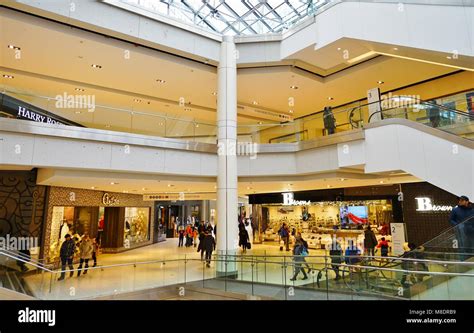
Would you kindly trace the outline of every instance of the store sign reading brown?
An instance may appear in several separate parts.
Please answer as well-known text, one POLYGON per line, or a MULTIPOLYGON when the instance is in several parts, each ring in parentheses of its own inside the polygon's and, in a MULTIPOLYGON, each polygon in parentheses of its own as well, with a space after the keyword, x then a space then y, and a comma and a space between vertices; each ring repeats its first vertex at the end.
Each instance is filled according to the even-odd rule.
POLYGON ((109 193, 104 193, 103 197, 102 198, 102 203, 106 206, 110 206, 117 205, 119 204, 119 200, 115 197, 111 195, 107 194, 109 193))

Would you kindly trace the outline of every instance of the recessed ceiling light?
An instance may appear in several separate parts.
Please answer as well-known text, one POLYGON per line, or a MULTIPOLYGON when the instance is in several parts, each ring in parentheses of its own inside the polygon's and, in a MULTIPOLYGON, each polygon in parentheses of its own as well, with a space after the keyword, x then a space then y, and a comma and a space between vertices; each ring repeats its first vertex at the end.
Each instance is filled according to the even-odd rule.
POLYGON ((212 95, 216 96, 217 94, 217 92, 212 92, 212 95))
POLYGON ((383 184, 385 182, 382 180, 378 183, 383 184))
POLYGON ((377 81, 378 84, 384 84, 384 81, 378 80, 380 81, 377 81))
POLYGON ((336 49, 339 51, 342 49, 339 47, 336 49))
POLYGON ((250 190, 251 188, 252 187, 247 187, 247 190, 250 190))
POLYGON ((113 182, 111 182, 110 185, 115 185, 119 183, 113 182))
POLYGON ((128 193, 130 191, 126 190, 123 190, 123 193, 128 193))
POLYGON ((21 48, 10 44, 8 46, 9 49, 20 50, 21 50, 21 48))
POLYGON ((293 110, 289 110, 289 113, 292 114, 295 112, 293 110))
POLYGON ((103 68, 102 67, 101 65, 93 64, 92 63, 91 67, 99 69, 103 68))
POLYGON ((288 184, 288 186, 292 186, 294 184, 288 184))
POLYGON ((142 188, 143 191, 146 191, 148 189, 146 188, 142 188))
POLYGON ((393 50, 397 51, 399 49, 396 47, 394 47, 393 50))
POLYGON ((75 114, 81 114, 81 111, 75 111, 75 114))
POLYGON ((198 128, 199 126, 199 124, 196 124, 195 127, 198 128))
POLYGON ((343 178, 340 178, 340 181, 345 181, 347 179, 343 178))
POLYGON ((91 189, 95 189, 97 187, 92 186, 91 189))
POLYGON ((159 123, 160 127, 161 126, 165 124, 162 122, 159 123))
POLYGON ((257 123, 260 125, 263 123, 260 121, 257 123))
POLYGON ((138 99, 134 99, 134 102, 141 103, 142 100, 138 99))
POLYGON ((452 57, 450 56, 445 57, 448 59, 452 59, 452 57))
POLYGON ((189 108, 184 108, 184 111, 190 111, 193 109, 189 108))
POLYGON ((333 100, 335 98, 331 97, 328 97, 328 100, 333 100))
POLYGON ((161 79, 158 79, 155 81, 161 84, 163 84, 167 81, 161 79))
POLYGON ((14 77, 15 76, 9 75, 4 74, 3 77, 9 79, 13 79, 14 77))
POLYGON ((84 92, 85 90, 81 88, 75 88, 75 92, 76 91, 84 92))
POLYGON ((166 186, 170 187, 173 185, 169 184, 166 186))
POLYGON ((110 124, 106 124, 105 126, 106 128, 110 128, 112 126, 110 124))
POLYGON ((298 86, 292 85, 291 84, 290 89, 292 89, 297 90, 298 88, 298 86))
POLYGON ((327 185, 327 188, 330 188, 331 186, 332 185, 327 185))
POLYGON ((258 105, 258 102, 257 101, 253 101, 252 104, 254 105, 258 105))

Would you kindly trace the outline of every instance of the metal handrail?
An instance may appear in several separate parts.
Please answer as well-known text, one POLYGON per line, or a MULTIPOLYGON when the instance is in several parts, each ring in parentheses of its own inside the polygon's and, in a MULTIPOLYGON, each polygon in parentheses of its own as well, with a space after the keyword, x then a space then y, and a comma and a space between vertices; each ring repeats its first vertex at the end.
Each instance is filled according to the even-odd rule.
POLYGON ((40 259, 36 260, 27 255, 20 252, 15 252, 8 249, 4 247, 0 247, 0 253, 3 252, 5 252, 18 259, 24 259, 28 261, 26 262, 30 264, 32 263, 36 263, 40 265, 49 266, 53 266, 50 264, 46 264, 44 263, 45 259, 40 259))

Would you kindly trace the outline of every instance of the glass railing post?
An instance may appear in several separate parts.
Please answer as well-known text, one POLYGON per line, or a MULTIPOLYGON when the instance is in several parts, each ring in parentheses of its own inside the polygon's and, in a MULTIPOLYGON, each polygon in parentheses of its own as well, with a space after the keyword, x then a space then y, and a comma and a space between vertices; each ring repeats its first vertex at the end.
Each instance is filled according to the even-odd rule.
POLYGON ((184 284, 186 284, 187 278, 187 257, 185 253, 184 260, 184 284))
POLYGON ((253 278, 254 274, 254 259, 252 256, 251 269, 252 269, 251 274, 252 274, 251 279, 252 295, 253 297, 254 293, 254 276, 253 278))
POLYGON ((287 257, 283 256, 283 267, 282 265, 283 271, 283 276, 284 282, 283 280, 284 291, 284 296, 286 301, 287 299, 287 292, 286 275, 286 258, 287 257))

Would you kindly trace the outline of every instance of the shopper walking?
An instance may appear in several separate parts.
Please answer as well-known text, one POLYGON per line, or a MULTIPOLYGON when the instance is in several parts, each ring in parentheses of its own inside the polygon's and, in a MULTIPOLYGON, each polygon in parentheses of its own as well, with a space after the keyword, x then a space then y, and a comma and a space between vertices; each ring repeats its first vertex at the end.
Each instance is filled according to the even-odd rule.
POLYGON ((311 267, 306 261, 305 257, 309 255, 309 246, 306 240, 303 239, 301 232, 297 232, 295 235, 295 247, 297 243, 298 244, 301 246, 303 246, 301 253, 303 265, 308 269, 308 273, 311 273, 312 269, 311 267))
POLYGON ((212 253, 215 249, 216 243, 211 231, 207 230, 205 232, 204 239, 204 243, 203 247, 204 247, 203 253, 205 250, 206 267, 210 268, 211 257, 212 259, 212 253))
POLYGON ((336 121, 334 115, 330 106, 324 108, 323 115, 323 121, 325 129, 327 133, 327 135, 330 135, 335 133, 336 125, 336 121))
POLYGON ((92 255, 93 263, 93 267, 96 267, 97 265, 97 258, 99 254, 100 246, 97 238, 94 238, 93 241, 93 250, 92 255))
POLYGON ((458 204, 452 211, 450 215, 450 222, 454 227, 459 253, 461 253, 461 260, 467 260, 474 251, 474 220, 466 221, 470 218, 474 216, 474 210, 467 196, 462 195, 458 199, 458 204))
POLYGON ((342 248, 341 244, 337 241, 336 237, 334 235, 332 242, 330 246, 329 253, 331 260, 331 267, 334 271, 336 275, 335 280, 337 282, 340 278, 340 265, 342 262, 342 248))
POLYGON ((371 229, 370 225, 367 225, 367 227, 364 232, 364 249, 365 255, 370 256, 374 256, 375 250, 374 252, 376 245, 377 247, 377 239, 374 232, 371 229))
POLYGON ((302 272, 304 277, 303 276, 303 280, 309 279, 303 267, 303 262, 305 262, 304 256, 303 254, 304 250, 304 246, 300 238, 295 244, 293 251, 294 273, 293 277, 289 280, 291 281, 295 281, 296 280, 299 273, 302 272))
POLYGON ((77 276, 79 277, 81 274, 81 272, 83 265, 85 262, 84 275, 87 274, 88 267, 89 267, 88 263, 89 261, 92 257, 93 249, 94 249, 92 240, 91 240, 87 234, 85 235, 84 235, 81 241, 79 246, 80 254, 80 264, 79 264, 77 276))
POLYGON ((185 234, 186 240, 185 246, 188 247, 192 246, 192 240, 193 238, 191 225, 189 224, 188 224, 185 230, 185 234))
POLYGON ((282 227, 280 228, 279 233, 280 236, 283 241, 286 248, 286 251, 290 251, 289 244, 289 238, 290 232, 288 226, 285 224, 287 223, 283 223, 282 227))
POLYGON ((389 248, 389 244, 385 237, 382 237, 380 241, 377 246, 378 249, 379 247, 381 251, 381 255, 382 257, 386 257, 388 256, 389 248))
POLYGON ((239 223, 239 246, 243 247, 242 248, 242 253, 246 253, 249 241, 249 236, 244 224, 242 223, 243 222, 239 223))
POLYGON ((70 277, 72 277, 74 273, 73 270, 74 269, 73 264, 73 259, 75 247, 75 241, 72 239, 70 234, 66 234, 65 236, 65 240, 61 246, 60 250, 61 270, 61 275, 58 281, 63 280, 64 280, 65 277, 66 263, 71 271, 70 272, 70 277))
POLYGON ((182 247, 183 245, 183 244, 185 233, 184 227, 181 224, 178 228, 178 236, 179 238, 178 243, 178 247, 182 247))

